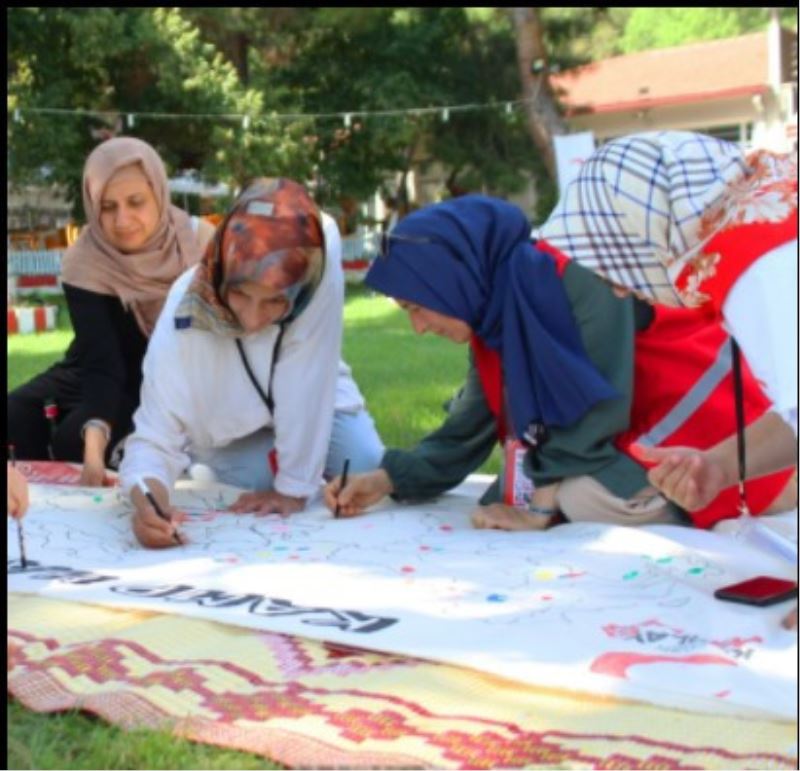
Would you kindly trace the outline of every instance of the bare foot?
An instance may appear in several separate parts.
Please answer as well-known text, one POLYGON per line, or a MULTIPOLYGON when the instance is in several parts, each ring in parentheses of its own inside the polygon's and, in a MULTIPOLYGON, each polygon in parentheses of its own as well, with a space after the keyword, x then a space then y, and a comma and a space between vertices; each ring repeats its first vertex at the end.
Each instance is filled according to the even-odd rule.
POLYGON ((551 516, 534 513, 521 509, 502 504, 490 504, 492 505, 477 508, 471 515, 472 524, 477 529, 496 529, 510 531, 543 530, 550 524, 555 514, 551 516))

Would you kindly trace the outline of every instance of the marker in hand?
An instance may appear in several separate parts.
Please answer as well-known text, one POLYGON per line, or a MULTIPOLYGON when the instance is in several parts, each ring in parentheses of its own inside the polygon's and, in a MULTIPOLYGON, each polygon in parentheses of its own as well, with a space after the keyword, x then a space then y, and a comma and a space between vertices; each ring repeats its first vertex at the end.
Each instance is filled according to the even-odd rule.
MULTIPOLYGON (((143 478, 140 477, 137 484, 142 493, 143 493, 158 516, 165 521, 171 523, 172 521, 170 517, 166 514, 160 506, 143 478)), ((172 536, 174 541, 180 545, 184 545, 176 530, 173 530, 172 536)))
MULTIPOLYGON (((343 471, 341 477, 341 481, 339 491, 340 492, 344 489, 347 483, 347 479, 350 461, 349 458, 344 460, 343 471)), ((337 498, 337 503, 334 512, 334 518, 339 518, 340 514, 340 506, 338 502, 338 495, 337 498)))

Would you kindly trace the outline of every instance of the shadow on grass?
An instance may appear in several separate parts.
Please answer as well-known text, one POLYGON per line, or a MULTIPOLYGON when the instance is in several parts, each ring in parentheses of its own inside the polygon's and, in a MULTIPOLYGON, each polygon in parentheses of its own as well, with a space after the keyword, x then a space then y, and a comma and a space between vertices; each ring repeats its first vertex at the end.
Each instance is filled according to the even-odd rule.
POLYGON ((11 391, 45 371, 63 358, 63 352, 54 353, 46 352, 41 353, 35 352, 18 351, 8 356, 7 363, 7 390, 11 391))

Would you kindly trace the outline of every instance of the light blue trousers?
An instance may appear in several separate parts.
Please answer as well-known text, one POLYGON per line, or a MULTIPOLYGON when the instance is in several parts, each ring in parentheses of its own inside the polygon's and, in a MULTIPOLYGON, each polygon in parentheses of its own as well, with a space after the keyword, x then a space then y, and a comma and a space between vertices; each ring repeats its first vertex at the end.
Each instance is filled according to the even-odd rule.
MULTIPOLYGON (((209 469, 216 481, 250 490, 266 490, 272 488, 274 480, 267 458, 274 445, 275 434, 271 429, 265 428, 221 448, 214 448, 193 453, 190 477, 209 476, 209 469)), ((378 468, 385 449, 370 415, 364 408, 355 413, 335 411, 333 429, 324 470, 324 479, 330 479, 342 473, 345 460, 349 459, 349 473, 367 472, 378 468)))

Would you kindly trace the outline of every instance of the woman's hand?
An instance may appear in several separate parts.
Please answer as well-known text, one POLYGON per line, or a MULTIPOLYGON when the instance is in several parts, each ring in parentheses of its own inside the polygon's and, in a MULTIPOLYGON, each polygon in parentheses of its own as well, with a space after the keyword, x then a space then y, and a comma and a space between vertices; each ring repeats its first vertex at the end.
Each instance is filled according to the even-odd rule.
POLYGON ((154 508, 139 488, 135 487, 131 492, 131 498, 135 508, 132 525, 134 533, 141 544, 148 548, 167 548, 184 543, 184 538, 178 533, 177 524, 185 520, 186 515, 169 505, 169 495, 165 487, 156 480, 149 479, 147 484, 160 509, 169 517, 169 521, 164 519, 157 514, 154 508))
POLYGON ((21 519, 27 510, 29 505, 29 492, 27 479, 15 468, 9 464, 7 468, 7 484, 8 514, 16 519, 21 519))
POLYGON ((90 463, 84 463, 82 469, 79 483, 81 486, 96 487, 103 486, 107 483, 106 470, 104 464, 90 463))
POLYGON ((256 491, 243 494, 229 507, 229 511, 240 513, 276 513, 286 516, 303 510, 307 498, 284 495, 274 490, 269 491, 256 491))
POLYGON ((365 509, 393 492, 393 485, 389 476, 385 470, 379 469, 374 471, 349 477, 345 487, 341 489, 341 477, 337 477, 327 484, 324 490, 324 499, 327 507, 334 513, 338 503, 340 516, 351 517, 362 513, 365 509))
POLYGON ((713 501, 721 491, 735 482, 731 477, 731 471, 722 458, 709 451, 703 451, 687 447, 649 448, 638 445, 632 445, 631 450, 636 458, 646 463, 656 463, 648 472, 648 481, 665 496, 689 512, 702 509, 713 501))
POLYGON ((94 418, 84 426, 83 434, 84 448, 83 466, 79 483, 83 486, 95 487, 104 485, 106 481, 105 454, 110 435, 110 427, 103 421, 94 418))

